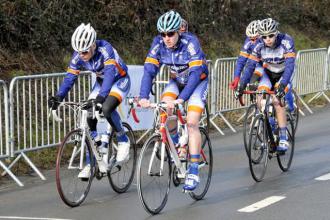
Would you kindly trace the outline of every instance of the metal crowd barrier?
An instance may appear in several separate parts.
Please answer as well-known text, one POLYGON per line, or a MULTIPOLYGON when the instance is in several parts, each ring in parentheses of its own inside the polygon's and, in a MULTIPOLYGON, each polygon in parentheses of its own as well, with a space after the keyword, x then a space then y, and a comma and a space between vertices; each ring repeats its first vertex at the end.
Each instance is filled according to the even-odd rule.
MULTIPOLYGON (((25 152, 52 147, 58 145, 63 138, 67 131, 71 130, 74 126, 75 122, 72 113, 69 109, 59 108, 59 116, 65 119, 62 123, 56 122, 53 118, 49 117, 50 113, 47 102, 50 96, 55 95, 66 73, 59 73, 55 74, 46 74, 14 77, 10 84, 9 96, 10 112, 10 156, 15 158, 8 167, 9 170, 22 156, 32 169, 39 175, 41 179, 46 180, 42 174, 27 156, 25 152)), ((69 101, 77 101, 86 100, 91 89, 91 74, 88 72, 82 72, 73 87, 70 91, 66 99, 69 101)), ((8 172, 5 170, 2 174, 3 176, 8 172)))
POLYGON ((327 85, 327 90, 329 90, 330 88, 330 46, 328 47, 327 58, 327 69, 326 67, 327 71, 326 71, 327 73, 327 83, 326 81, 327 85))
POLYGON ((5 82, 6 81, 0 80, 0 123, 1 121, 0 127, 0 165, 5 172, 9 174, 12 178, 18 185, 23 186, 23 185, 15 175, 11 172, 9 167, 5 166, 7 165, 1 161, 1 159, 6 159, 10 157, 11 155, 10 147, 9 142, 9 106, 8 97, 9 93, 8 92, 8 88, 5 82))
POLYGON ((327 77, 328 79, 327 66, 328 54, 326 48, 316 49, 304 50, 298 51, 296 61, 295 70, 295 74, 293 80, 293 85, 297 92, 299 98, 301 102, 306 108, 310 113, 313 113, 307 104, 323 95, 327 100, 330 104, 330 98, 324 93, 327 89, 327 77), (311 94, 316 93, 307 103, 301 98, 301 95, 311 94))

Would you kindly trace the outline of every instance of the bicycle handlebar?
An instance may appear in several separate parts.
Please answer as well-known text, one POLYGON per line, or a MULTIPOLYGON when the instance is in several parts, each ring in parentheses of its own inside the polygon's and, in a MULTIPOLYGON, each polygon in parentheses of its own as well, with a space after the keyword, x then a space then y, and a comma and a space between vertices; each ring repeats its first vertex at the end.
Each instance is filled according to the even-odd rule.
MULTIPOLYGON (((269 91, 263 90, 257 91, 259 90, 255 91, 246 90, 242 92, 244 93, 242 94, 265 94, 274 95, 275 93, 275 91, 269 91)), ((245 106, 245 104, 243 100, 243 98, 244 97, 240 96, 238 98, 241 105, 241 106, 245 106)), ((283 102, 282 103, 281 99, 278 98, 279 104, 282 107, 284 107, 283 102)))
MULTIPOLYGON (((138 102, 139 101, 135 98, 130 98, 128 102, 129 103, 131 107, 129 113, 131 113, 135 122, 139 123, 140 121, 137 116, 136 112, 136 108, 142 108, 138 102)), ((174 106, 176 110, 176 113, 181 123, 184 123, 184 121, 181 111, 182 107, 183 108, 182 104, 176 103, 174 103, 174 106)), ((160 108, 164 109, 163 110, 167 109, 168 105, 168 104, 162 102, 160 103, 150 103, 149 108, 155 109, 160 108)))

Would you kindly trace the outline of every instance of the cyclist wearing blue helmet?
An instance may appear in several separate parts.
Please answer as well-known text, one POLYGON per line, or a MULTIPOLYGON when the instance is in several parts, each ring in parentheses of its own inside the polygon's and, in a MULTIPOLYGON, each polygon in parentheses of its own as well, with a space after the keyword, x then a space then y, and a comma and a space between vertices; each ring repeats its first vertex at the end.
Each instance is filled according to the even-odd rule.
MULTIPOLYGON (((149 107, 149 96, 153 80, 157 74, 161 65, 167 65, 170 69, 170 80, 162 95, 162 100, 168 104, 169 109, 173 109, 175 103, 183 103, 188 100, 188 106, 187 121, 189 141, 190 164, 183 189, 189 191, 196 189, 199 183, 198 168, 200 157, 201 135, 199 129, 199 121, 205 106, 208 84, 208 69, 206 65, 205 55, 202 50, 198 40, 196 36, 190 33, 180 33, 180 29, 182 21, 181 15, 173 10, 164 14, 158 19, 157 28, 160 35, 155 37, 144 64, 144 74, 142 80, 140 92, 140 103, 142 107, 149 107)), ((178 143, 178 136, 176 127, 176 123, 171 123, 169 127, 172 139, 174 143, 178 143)))

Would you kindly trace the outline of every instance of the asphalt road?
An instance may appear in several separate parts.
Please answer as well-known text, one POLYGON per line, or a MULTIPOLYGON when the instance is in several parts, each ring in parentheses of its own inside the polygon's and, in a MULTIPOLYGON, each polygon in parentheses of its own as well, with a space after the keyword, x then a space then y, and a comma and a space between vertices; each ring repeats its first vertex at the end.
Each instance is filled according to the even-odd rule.
POLYGON ((75 219, 79 220, 128 219, 222 219, 238 220, 279 219, 330 219, 330 177, 325 175, 330 173, 330 108, 326 107, 313 115, 302 117, 296 136, 295 152, 290 172, 282 173, 278 166, 276 158, 270 161, 264 181, 257 184, 252 178, 248 166, 248 161, 243 148, 242 133, 234 134, 229 134, 225 136, 212 135, 212 141, 214 157, 214 166, 211 186, 204 200, 196 202, 191 199, 188 195, 181 193, 181 187, 175 188, 172 184, 168 203, 160 215, 152 216, 145 212, 138 198, 135 181, 127 193, 118 194, 111 190, 108 180, 104 178, 100 181, 94 180, 88 196, 84 203, 78 208, 69 208, 59 198, 54 181, 55 171, 49 171, 45 173, 47 181, 42 181, 35 177, 29 177, 24 188, 16 187, 13 183, 9 186, 0 186, 0 219, 75 219), (317 180, 319 176, 322 180, 317 180))

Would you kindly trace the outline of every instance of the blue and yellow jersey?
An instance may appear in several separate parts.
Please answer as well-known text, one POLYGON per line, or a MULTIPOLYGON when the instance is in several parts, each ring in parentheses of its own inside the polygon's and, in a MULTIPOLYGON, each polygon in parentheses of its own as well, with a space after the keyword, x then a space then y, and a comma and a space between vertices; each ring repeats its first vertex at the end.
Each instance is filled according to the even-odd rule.
POLYGON ((281 83, 286 86, 290 82, 292 75, 294 71, 295 59, 296 53, 293 38, 287 34, 279 33, 276 38, 275 45, 273 48, 267 47, 264 43, 262 39, 259 39, 257 44, 250 55, 247 63, 247 67, 245 70, 241 80, 245 84, 247 84, 252 75, 257 63, 262 62, 263 67, 269 72, 273 74, 277 74, 282 76, 281 83))
POLYGON ((63 99, 67 94, 73 85, 79 74, 81 70, 85 70, 92 71, 98 77, 102 78, 103 80, 102 86, 99 95, 106 97, 109 93, 114 82, 121 78, 126 76, 127 72, 127 67, 116 51, 111 44, 104 40, 97 40, 95 52, 93 56, 90 60, 86 62, 81 59, 77 51, 73 53, 73 54, 67 70, 67 74, 63 81, 57 94, 59 96, 63 99))
POLYGON ((172 49, 167 48, 161 36, 159 35, 154 38, 152 45, 145 60, 144 69, 144 73, 141 84, 140 94, 140 98, 149 98, 149 92, 150 94, 153 79, 157 74, 161 65, 165 65, 169 66, 171 74, 171 78, 177 82, 180 85, 184 87, 179 95, 178 99, 188 100, 190 96, 201 80, 205 79, 208 75, 208 69, 206 63, 205 55, 202 50, 197 37, 191 33, 181 33, 177 44, 176 48, 172 49))

